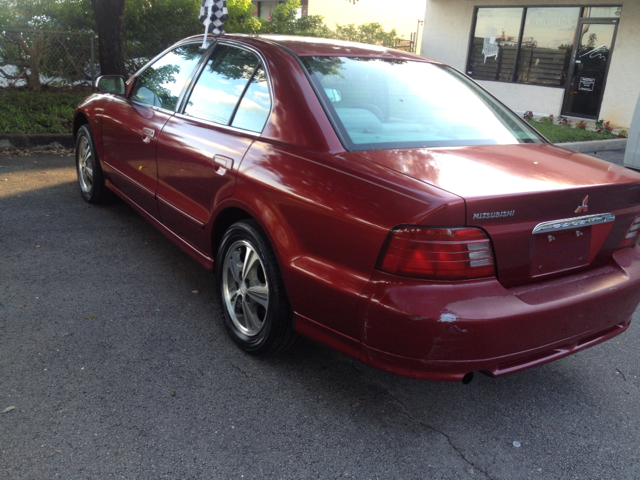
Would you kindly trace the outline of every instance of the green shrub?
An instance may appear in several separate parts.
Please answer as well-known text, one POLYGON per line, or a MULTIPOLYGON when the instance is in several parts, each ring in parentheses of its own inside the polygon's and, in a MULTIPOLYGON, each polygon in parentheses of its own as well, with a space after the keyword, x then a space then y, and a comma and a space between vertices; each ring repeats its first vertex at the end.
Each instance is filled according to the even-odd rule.
POLYGON ((45 88, 39 92, 33 92, 21 89, 8 88, 0 90, 0 133, 21 133, 25 134, 44 133, 71 133, 73 113, 78 103, 92 90, 88 88, 68 90, 49 88, 45 88))

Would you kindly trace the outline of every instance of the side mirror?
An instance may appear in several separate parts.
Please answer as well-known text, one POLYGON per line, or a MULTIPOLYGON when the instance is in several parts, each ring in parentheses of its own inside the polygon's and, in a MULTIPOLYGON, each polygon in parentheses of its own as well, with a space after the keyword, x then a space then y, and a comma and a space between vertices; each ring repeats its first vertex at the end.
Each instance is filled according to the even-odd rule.
POLYGON ((96 87, 99 92, 105 93, 109 93, 119 95, 125 95, 125 82, 123 77, 119 75, 105 75, 98 77, 96 83, 96 87))

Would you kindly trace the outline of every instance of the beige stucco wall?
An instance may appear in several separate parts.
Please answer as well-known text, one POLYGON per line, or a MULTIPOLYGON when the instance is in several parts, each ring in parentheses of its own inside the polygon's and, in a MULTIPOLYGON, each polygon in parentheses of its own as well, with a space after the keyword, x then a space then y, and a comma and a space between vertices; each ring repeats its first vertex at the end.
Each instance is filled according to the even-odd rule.
POLYGON ((554 88, 532 85, 527 85, 525 90, 526 94, 523 94, 523 85, 514 83, 483 81, 478 81, 481 85, 507 105, 511 109, 519 113, 523 113, 526 111, 531 111, 536 115, 546 116, 552 113, 555 117, 559 116, 564 96, 564 89, 560 88, 554 88))
MULTIPOLYGON (((395 29, 402 38, 409 39, 412 32, 416 31, 418 20, 422 20, 425 12, 425 0, 400 0, 399 4, 390 4, 388 0, 359 0, 354 4, 347 0, 309 0, 308 15, 322 15, 326 24, 329 28, 334 29, 336 24, 343 25, 353 24, 357 26, 363 24, 377 22, 387 31, 395 29)), ((422 33, 422 25, 419 32, 422 33)))
MULTIPOLYGON (((600 117, 609 121, 618 126, 627 127, 631 124, 634 108, 640 92, 640 55, 637 50, 640 46, 640 0, 597 1, 591 0, 538 0, 534 3, 515 0, 426 0, 424 35, 422 41, 421 55, 443 61, 463 71, 465 70, 474 9, 475 5, 484 6, 536 6, 551 5, 555 6, 598 5, 622 5, 622 13, 618 29, 601 109, 600 117)), ((561 88, 544 87, 510 83, 482 81, 481 84, 511 108, 518 111, 531 110, 537 113, 559 115, 565 91, 561 88)))

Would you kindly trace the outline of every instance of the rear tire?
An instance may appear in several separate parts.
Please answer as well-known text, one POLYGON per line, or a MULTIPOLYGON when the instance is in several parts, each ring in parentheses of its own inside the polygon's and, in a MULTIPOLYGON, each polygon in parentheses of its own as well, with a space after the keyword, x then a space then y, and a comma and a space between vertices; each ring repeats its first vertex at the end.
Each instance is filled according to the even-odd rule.
POLYGON ((276 258, 266 236, 254 220, 245 220, 233 224, 226 232, 222 240, 216 262, 216 287, 218 291, 221 315, 226 329, 235 343, 246 352, 253 355, 262 355, 283 351, 291 347, 299 338, 293 327, 293 314, 289 304, 276 258))
POLYGON ((113 194, 106 186, 103 173, 96 151, 91 131, 88 125, 84 125, 78 130, 76 145, 76 165, 77 175, 82 197, 86 201, 93 204, 105 203, 113 199, 113 194))

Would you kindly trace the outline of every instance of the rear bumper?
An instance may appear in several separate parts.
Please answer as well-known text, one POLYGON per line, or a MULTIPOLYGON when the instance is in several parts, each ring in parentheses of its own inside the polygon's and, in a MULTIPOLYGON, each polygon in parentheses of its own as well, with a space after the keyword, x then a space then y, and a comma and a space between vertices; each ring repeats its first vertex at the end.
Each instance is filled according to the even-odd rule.
POLYGON ((473 371, 482 371, 492 376, 502 376, 549 362, 592 346, 621 333, 629 326, 630 319, 640 300, 640 249, 636 246, 615 254, 611 262, 603 267, 541 282, 506 289, 494 279, 444 285, 412 282, 377 271, 365 292, 361 312, 361 332, 360 359, 366 363, 393 373, 416 378, 456 381, 473 371))

